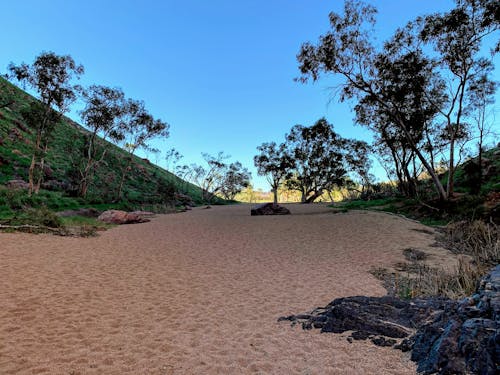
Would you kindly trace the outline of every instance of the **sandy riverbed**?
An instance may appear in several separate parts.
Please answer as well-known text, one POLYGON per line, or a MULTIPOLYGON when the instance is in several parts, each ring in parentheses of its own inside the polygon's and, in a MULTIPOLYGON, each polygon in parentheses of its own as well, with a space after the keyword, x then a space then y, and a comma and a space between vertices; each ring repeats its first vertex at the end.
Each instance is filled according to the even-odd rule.
POLYGON ((386 292, 369 272, 370 268, 386 266, 404 260, 401 250, 407 247, 430 248, 435 239, 432 235, 414 230, 425 228, 419 224, 388 214, 361 212, 333 214, 324 206, 289 205, 293 215, 277 217, 250 217, 249 206, 215 207, 211 209, 198 208, 186 213, 159 216, 149 223, 117 227, 94 238, 68 238, 56 236, 0 233, 0 374, 9 374, 387 374, 415 374, 415 367, 406 355, 396 350, 377 347, 369 342, 347 342, 345 335, 321 334, 316 330, 307 331, 276 320, 280 316, 309 311, 338 297, 353 295, 383 296, 386 292))

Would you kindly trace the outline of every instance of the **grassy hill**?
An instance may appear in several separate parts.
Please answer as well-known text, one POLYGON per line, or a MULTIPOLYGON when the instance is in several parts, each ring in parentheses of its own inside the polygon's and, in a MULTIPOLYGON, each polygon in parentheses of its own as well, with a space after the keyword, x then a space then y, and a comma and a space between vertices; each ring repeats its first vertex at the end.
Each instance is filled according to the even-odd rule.
POLYGON ((168 171, 152 164, 147 160, 134 156, 128 176, 125 182, 123 198, 120 202, 116 202, 116 195, 120 179, 120 171, 127 161, 128 153, 113 144, 106 142, 108 150, 106 157, 96 174, 95 182, 91 187, 86 199, 76 198, 76 188, 78 184, 78 171, 76 166, 81 157, 87 131, 81 126, 65 116, 56 127, 46 160, 43 189, 37 196, 28 197, 24 191, 8 189, 4 185, 12 180, 28 180, 28 170, 31 159, 34 136, 32 131, 26 125, 20 113, 30 102, 37 99, 0 77, 0 98, 10 98, 14 102, 6 107, 0 109, 0 216, 6 216, 18 209, 25 207, 38 207, 44 205, 53 210, 89 206, 97 207, 154 208, 171 204, 175 191, 188 195, 197 203, 201 203, 201 191, 199 187, 182 180, 168 171))

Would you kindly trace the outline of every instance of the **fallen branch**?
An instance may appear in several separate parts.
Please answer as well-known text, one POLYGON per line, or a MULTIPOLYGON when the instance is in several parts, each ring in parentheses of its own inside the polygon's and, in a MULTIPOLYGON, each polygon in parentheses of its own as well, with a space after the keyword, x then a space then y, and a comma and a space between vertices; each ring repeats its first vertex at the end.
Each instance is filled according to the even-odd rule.
POLYGON ((31 225, 27 224, 19 225, 10 225, 0 224, 0 230, 8 229, 21 230, 25 229, 32 230, 37 230, 55 233, 60 234, 64 234, 67 232, 65 228, 55 228, 44 226, 31 225))

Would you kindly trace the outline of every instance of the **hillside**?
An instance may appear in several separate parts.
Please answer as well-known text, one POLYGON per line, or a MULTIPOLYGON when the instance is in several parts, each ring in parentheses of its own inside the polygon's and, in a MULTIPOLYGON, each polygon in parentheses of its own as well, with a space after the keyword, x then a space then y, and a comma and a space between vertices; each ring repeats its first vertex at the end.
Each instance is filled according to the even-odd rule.
POLYGON ((13 192, 2 186, 13 180, 28 180, 28 170, 31 159, 34 137, 32 132, 25 124, 21 115, 21 110, 28 106, 30 102, 37 99, 0 77, 0 98, 9 98, 13 103, 6 107, 0 109, 0 212, 21 207, 15 206, 35 206, 44 204, 53 209, 91 205, 107 205, 112 202, 127 207, 142 207, 171 204, 175 191, 188 195, 197 203, 201 203, 201 192, 200 188, 185 181, 144 159, 134 156, 125 182, 123 198, 120 202, 116 202, 116 194, 120 180, 120 171, 127 161, 128 153, 113 144, 106 142, 108 151, 104 160, 96 174, 95 182, 91 187, 85 200, 76 197, 76 188, 78 184, 78 163, 81 159, 87 132, 83 127, 65 116, 56 127, 46 160, 43 188, 38 197, 29 198, 13 192))

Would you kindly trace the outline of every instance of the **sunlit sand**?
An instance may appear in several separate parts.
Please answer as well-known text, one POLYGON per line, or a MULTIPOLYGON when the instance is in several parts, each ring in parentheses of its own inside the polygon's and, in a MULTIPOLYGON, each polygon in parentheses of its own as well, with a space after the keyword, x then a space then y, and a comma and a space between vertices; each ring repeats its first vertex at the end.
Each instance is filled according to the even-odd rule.
POLYGON ((415 367, 406 354, 396 350, 378 347, 364 341, 349 343, 344 335, 320 334, 317 330, 307 331, 276 320, 280 316, 307 311, 325 305, 335 298, 352 295, 385 295, 385 289, 368 271, 374 267, 384 267, 403 260, 402 249, 413 246, 425 250, 434 243, 433 235, 412 229, 424 228, 419 224, 388 214, 363 212, 334 214, 323 205, 288 205, 293 215, 274 217, 250 217, 250 205, 195 209, 187 213, 159 216, 150 223, 117 227, 94 238, 68 238, 56 236, 0 233, 0 374, 343 374, 414 374, 415 367))

